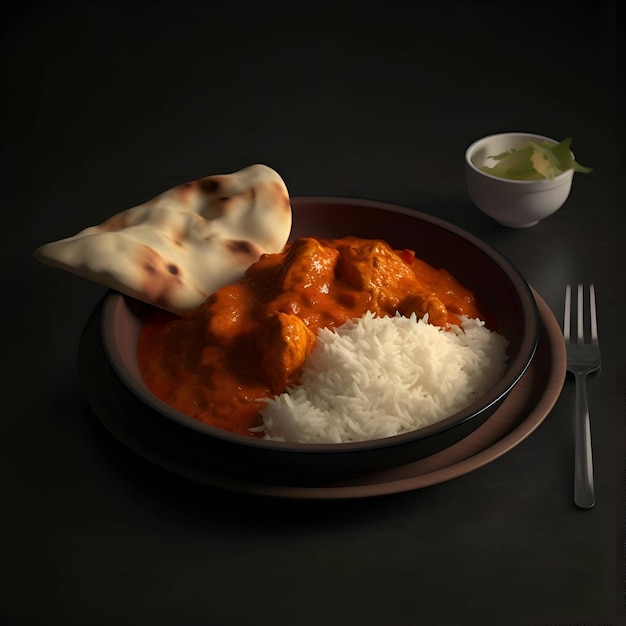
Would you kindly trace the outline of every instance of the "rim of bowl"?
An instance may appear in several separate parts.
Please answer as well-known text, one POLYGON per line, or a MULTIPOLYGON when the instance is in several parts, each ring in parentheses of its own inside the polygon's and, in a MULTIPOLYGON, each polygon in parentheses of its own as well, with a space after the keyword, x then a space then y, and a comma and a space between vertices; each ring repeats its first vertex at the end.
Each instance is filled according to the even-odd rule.
MULTIPOLYGON (((104 297, 100 322, 101 335, 107 359, 120 379, 130 391, 163 416, 200 433, 228 442, 279 453, 289 453, 300 452, 308 454, 350 453, 397 446, 445 432, 481 415, 503 400, 524 374, 535 354, 539 335, 539 318, 536 302, 530 287, 517 268, 505 257, 489 245, 465 230, 437 217, 404 207, 382 202, 352 198, 325 196, 297 196, 292 198, 292 204, 318 203, 364 207, 408 215, 436 226, 466 240, 487 256, 503 271, 520 297, 520 303, 526 323, 518 354, 508 363, 505 373, 493 388, 465 408, 433 424, 405 433, 378 439, 341 443, 298 443, 270 440, 243 435, 207 424, 189 416, 171 406, 152 393, 142 379, 137 381, 128 368, 117 342, 111 340, 115 335, 115 313, 128 300, 135 300, 112 289, 104 297)), ((151 307, 152 305, 136 301, 140 306, 151 307)))
MULTIPOLYGON (((566 182, 560 180, 574 176, 571 168, 565 171, 551 179, 520 180, 498 177, 483 171, 474 165, 471 158, 472 154, 476 151, 478 145, 491 139, 503 137, 520 136, 550 141, 558 145, 558 141, 550 137, 534 133, 522 132, 509 132, 492 134, 481 138, 473 142, 468 147, 465 152, 465 163, 475 172, 486 178, 516 185, 524 186, 541 184, 545 183, 566 182)), ((574 158, 574 153, 570 152, 574 158)))

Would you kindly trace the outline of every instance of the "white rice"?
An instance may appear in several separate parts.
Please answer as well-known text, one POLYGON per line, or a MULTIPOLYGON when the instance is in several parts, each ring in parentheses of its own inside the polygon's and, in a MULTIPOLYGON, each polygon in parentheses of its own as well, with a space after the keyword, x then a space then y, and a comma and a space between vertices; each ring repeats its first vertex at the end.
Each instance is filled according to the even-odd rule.
POLYGON ((492 387, 502 375, 505 367, 507 341, 500 335, 487 329, 482 321, 463 318, 462 326, 446 331, 414 316, 377 317, 367 312, 361 319, 350 321, 333 330, 324 328, 319 331, 316 347, 306 361, 301 377, 300 384, 271 399, 261 411, 266 439, 303 443, 346 443, 387 437, 415 430, 439 421, 466 407, 492 387))

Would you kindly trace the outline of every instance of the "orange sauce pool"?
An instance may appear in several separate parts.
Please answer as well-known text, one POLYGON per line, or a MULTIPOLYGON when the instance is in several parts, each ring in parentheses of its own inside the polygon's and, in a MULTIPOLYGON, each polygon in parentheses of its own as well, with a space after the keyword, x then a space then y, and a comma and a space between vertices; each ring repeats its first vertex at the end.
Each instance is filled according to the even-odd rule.
POLYGON ((249 430, 262 424, 259 411, 264 405, 263 398, 271 397, 298 383, 303 362, 315 345, 317 330, 321 327, 336 327, 369 311, 380 316, 416 314, 420 318, 428 313, 430 323, 443 327, 458 323, 460 315, 486 320, 486 312, 480 309, 474 295, 445 270, 432 267, 409 250, 395 251, 384 241, 345 237, 340 239, 301 238, 288 245, 282 253, 265 255, 248 269, 241 281, 218 289, 199 307, 181 318, 160 310, 146 321, 139 338, 138 355, 141 372, 148 386, 154 394, 178 410, 205 423, 237 433, 258 436, 249 430))

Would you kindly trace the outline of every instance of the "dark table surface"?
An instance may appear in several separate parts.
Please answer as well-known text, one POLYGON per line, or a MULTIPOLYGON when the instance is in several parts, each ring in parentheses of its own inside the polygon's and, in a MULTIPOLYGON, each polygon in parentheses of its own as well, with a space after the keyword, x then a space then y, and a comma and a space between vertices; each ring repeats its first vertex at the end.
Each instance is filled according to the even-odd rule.
POLYGON ((3 623, 12 625, 239 624, 617 624, 624 620, 624 392, 623 339, 612 340, 623 305, 623 274, 618 269, 620 222, 616 206, 617 155, 615 2, 521 3, 462 2, 412 3, 389 0, 377 3, 169 2, 7 3, 2 24, 2 371, 3 623), (508 454, 459 478, 422 489, 376 498, 306 502, 241 495, 188 481, 131 453, 105 430, 85 403, 76 358, 83 328, 106 289, 33 261, 32 251, 42 243, 65 237, 188 179, 235 170, 260 161, 281 173, 292 194, 356 197, 397 204, 443 218, 479 237, 509 258, 560 319, 566 282, 596 282, 604 366, 588 387, 595 457, 596 507, 578 511, 572 500, 574 383, 569 377, 546 422, 508 454), (558 213, 529 230, 501 227, 474 208, 465 189, 463 153, 472 140, 491 133, 521 130, 574 140, 573 150, 592 175, 576 174, 570 199, 558 213))

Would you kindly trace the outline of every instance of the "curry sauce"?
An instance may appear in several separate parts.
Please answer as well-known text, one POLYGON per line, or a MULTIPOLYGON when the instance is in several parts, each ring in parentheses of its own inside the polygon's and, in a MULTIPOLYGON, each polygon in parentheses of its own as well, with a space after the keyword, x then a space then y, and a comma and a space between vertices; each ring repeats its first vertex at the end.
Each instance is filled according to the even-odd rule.
POLYGON ((442 327, 459 323, 459 316, 486 319, 473 294, 445 270, 435 268, 417 258, 411 250, 393 250, 385 241, 346 237, 338 239, 299 238, 278 254, 267 254, 249 268, 240 281, 217 290, 199 307, 182 318, 159 310, 145 324, 139 338, 138 355, 140 368, 148 386, 154 394, 178 410, 205 423, 241 434, 260 436, 249 430, 263 424, 258 411, 264 406, 263 399, 283 392, 287 386, 297 385, 305 359, 315 346, 317 330, 322 327, 336 327, 369 311, 379 316, 406 315, 428 316, 428 322, 442 327))

